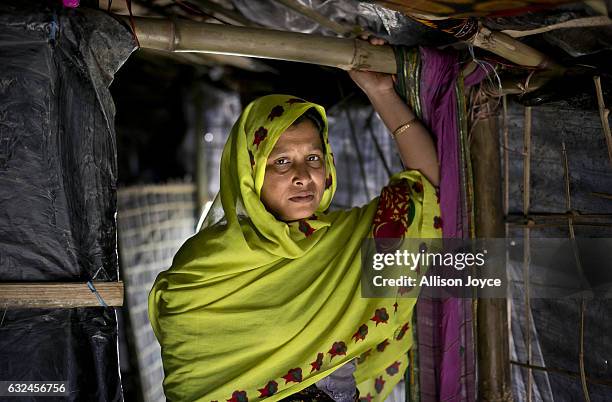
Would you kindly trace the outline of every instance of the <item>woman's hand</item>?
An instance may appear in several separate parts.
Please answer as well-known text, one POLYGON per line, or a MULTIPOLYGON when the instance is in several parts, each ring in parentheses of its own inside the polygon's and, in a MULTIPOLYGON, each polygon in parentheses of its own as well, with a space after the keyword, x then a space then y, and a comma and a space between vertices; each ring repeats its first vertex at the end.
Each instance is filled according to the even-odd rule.
MULTIPOLYGON (((374 97, 382 94, 386 94, 394 91, 394 85, 395 77, 390 74, 360 70, 349 70, 348 73, 354 82, 370 97, 374 97)), ((372 45, 382 45, 386 44, 385 39, 373 37, 368 40, 372 45)))

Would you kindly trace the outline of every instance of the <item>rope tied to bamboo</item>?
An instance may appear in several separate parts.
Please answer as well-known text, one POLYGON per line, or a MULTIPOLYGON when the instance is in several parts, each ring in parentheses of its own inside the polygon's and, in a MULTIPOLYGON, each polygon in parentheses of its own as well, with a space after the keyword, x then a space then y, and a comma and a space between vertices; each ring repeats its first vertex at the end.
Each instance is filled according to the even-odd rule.
POLYGON ((94 285, 92 280, 89 280, 87 283, 88 288, 90 289, 92 293, 94 293, 98 300, 98 301, 102 307, 108 307, 107 303, 106 303, 97 290, 94 285))

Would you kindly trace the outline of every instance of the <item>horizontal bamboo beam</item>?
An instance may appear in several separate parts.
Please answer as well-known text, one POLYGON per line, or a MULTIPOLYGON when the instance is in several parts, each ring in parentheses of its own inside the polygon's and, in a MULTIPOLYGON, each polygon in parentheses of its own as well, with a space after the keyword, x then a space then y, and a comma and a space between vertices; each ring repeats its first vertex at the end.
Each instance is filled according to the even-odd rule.
MULTIPOLYGON (((573 378, 579 379, 581 378, 580 374, 569 370, 551 367, 544 367, 511 360, 510 363, 517 366, 522 367, 553 373, 564 375, 573 378)), ((606 385, 607 386, 612 386, 612 380, 592 378, 586 376, 586 380, 594 384, 606 385)))
POLYGON ((526 215, 520 214, 508 214, 505 218, 505 222, 514 226, 537 227, 545 227, 566 226, 570 218, 574 225, 589 226, 612 226, 612 214, 583 214, 576 211, 572 211, 564 213, 552 213, 530 214, 526 215))
MULTIPOLYGON (((175 21, 163 18, 132 17, 141 48, 159 50, 167 52, 190 52, 274 59, 315 64, 340 68, 346 70, 357 69, 396 74, 396 61, 392 47, 388 45, 372 45, 365 40, 332 37, 322 35, 283 31, 261 28, 241 27, 191 21, 175 21)), ((468 42, 498 55, 518 64, 546 70, 536 72, 526 83, 513 81, 504 81, 499 94, 523 94, 537 89, 554 77, 562 74, 563 69, 542 53, 500 32, 493 32, 481 26, 479 32, 468 42)), ((126 23, 130 25, 130 17, 119 15, 126 23)))
MULTIPOLYGON (((258 28, 240 27, 189 21, 176 22, 168 19, 137 17, 133 17, 137 37, 141 47, 172 52, 190 52, 211 53, 284 60, 322 65, 340 68, 345 70, 360 69, 389 73, 396 73, 396 62, 391 46, 376 46, 362 40, 339 38, 317 35, 258 28)), ((128 16, 118 16, 129 24, 128 16)))
POLYGON ((519 41, 504 33, 490 30, 484 26, 480 26, 477 32, 468 42, 475 46, 489 51, 519 65, 544 69, 560 69, 560 66, 547 56, 535 49, 519 41))
MULTIPOLYGON (((63 308, 86 307, 100 307, 101 303, 85 282, 12 282, 8 283, 0 283, 0 308, 63 308)), ((112 282, 94 281, 93 284, 98 294, 108 306, 123 306, 123 300, 124 286, 122 281, 112 282)))

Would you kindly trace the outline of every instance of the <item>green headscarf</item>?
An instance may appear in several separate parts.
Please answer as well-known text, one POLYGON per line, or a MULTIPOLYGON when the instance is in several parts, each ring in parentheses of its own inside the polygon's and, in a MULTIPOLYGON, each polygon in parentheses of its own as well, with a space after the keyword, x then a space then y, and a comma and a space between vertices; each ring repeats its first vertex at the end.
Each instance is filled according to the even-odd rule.
POLYGON ((185 242, 174 258, 171 268, 159 274, 149 295, 149 317, 155 334, 162 348, 165 395, 171 401, 276 401, 297 392, 328 375, 352 359, 359 358, 355 376, 362 397, 383 401, 407 368, 406 353, 412 345, 410 319, 416 298, 362 298, 360 285, 362 240, 368 237, 408 237, 439 238, 442 232, 434 221, 440 215, 435 188, 417 171, 407 171, 394 175, 381 195, 365 206, 344 211, 327 212, 336 188, 336 175, 324 107, 287 95, 270 95, 256 99, 247 106, 234 126, 223 151, 221 166, 221 188, 201 230, 185 242), (267 159, 280 135, 300 116, 313 107, 324 121, 323 144, 326 157, 326 188, 319 207, 313 216, 291 223, 279 221, 265 207, 260 199, 267 159))

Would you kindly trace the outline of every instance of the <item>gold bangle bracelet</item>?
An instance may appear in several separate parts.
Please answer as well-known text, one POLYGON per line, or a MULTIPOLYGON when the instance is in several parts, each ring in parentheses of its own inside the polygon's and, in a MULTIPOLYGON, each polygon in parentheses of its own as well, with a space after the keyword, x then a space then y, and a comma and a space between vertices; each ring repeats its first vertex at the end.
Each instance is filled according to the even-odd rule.
POLYGON ((398 135, 402 133, 406 130, 411 127, 411 126, 417 119, 416 115, 415 117, 412 118, 412 119, 405 123, 401 125, 393 131, 392 135, 394 138, 398 136, 398 135))

